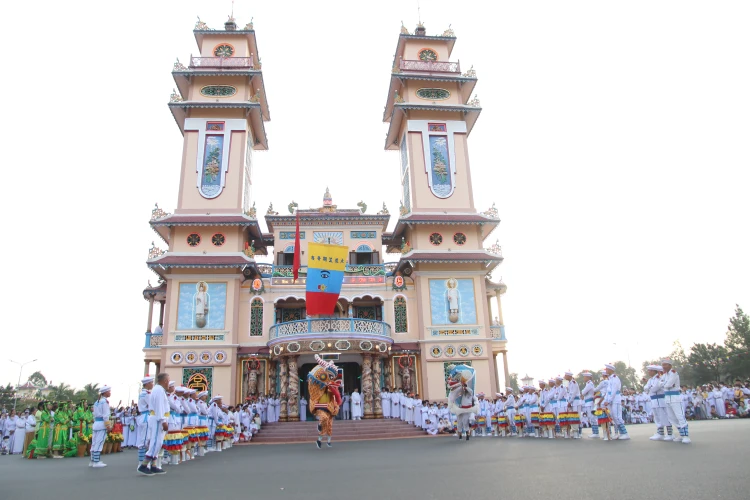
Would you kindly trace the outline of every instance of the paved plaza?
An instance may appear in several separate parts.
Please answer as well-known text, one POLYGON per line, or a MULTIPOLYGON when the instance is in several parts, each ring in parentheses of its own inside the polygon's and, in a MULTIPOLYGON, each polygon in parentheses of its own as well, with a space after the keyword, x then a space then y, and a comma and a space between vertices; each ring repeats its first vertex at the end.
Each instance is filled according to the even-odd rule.
POLYGON ((237 446, 225 452, 169 468, 165 476, 147 477, 136 474, 136 451, 103 457, 109 467, 95 470, 86 467, 86 459, 43 460, 29 461, 10 456, 0 457, 0 498, 49 498, 60 500, 100 497, 109 500, 163 497, 189 499, 213 498, 335 500, 340 499, 375 500, 406 498, 413 500, 451 499, 456 498, 534 500, 547 497, 557 500, 629 500, 664 496, 694 500, 746 500, 750 495, 746 464, 750 442, 750 420, 691 422, 692 445, 648 441, 655 428, 651 425, 628 426, 633 440, 616 442, 528 439, 506 439, 476 438, 468 443, 452 438, 413 439, 336 443, 333 449, 318 450, 313 444, 237 446))

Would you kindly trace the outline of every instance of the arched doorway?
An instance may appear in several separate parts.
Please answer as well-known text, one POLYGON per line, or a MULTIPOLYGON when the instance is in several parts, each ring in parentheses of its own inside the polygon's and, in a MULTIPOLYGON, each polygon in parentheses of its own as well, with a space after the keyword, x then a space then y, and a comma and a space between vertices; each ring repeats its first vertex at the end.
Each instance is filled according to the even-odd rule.
MULTIPOLYGON (((356 388, 361 392, 361 365, 355 362, 346 362, 334 361, 343 372, 342 394, 350 394, 356 388)), ((309 393, 307 383, 307 377, 309 373, 316 365, 316 363, 305 363, 299 367, 298 372, 300 380, 300 397, 304 397, 309 403, 309 393)), ((300 420, 316 420, 310 413, 308 404, 307 416, 300 415, 300 420)), ((339 419, 343 417, 343 410, 339 415, 339 419)))

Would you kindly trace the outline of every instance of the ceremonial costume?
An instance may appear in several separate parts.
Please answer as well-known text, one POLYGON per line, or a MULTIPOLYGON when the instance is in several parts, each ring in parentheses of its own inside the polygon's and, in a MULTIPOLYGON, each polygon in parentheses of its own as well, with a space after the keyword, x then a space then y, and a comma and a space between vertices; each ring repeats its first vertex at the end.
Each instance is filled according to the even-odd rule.
POLYGON ((93 426, 93 434, 91 448, 91 461, 89 466, 96 468, 106 467, 106 465, 100 461, 100 457, 106 437, 108 428, 110 427, 110 407, 107 399, 105 395, 112 389, 105 385, 99 389, 100 396, 98 400, 94 403, 93 412, 94 421, 93 426))
POLYGON ((675 436, 673 441, 687 444, 691 442, 688 433, 688 425, 684 415, 680 392, 680 381, 678 373, 672 367, 671 360, 666 359, 662 361, 662 365, 665 371, 664 375, 661 379, 661 386, 664 391, 666 404, 667 416, 669 421, 673 427, 677 427, 679 432, 679 437, 675 436))
POLYGON ((644 390, 649 396, 654 417, 654 422, 657 428, 657 432, 649 440, 665 440, 665 426, 669 426, 668 432, 669 440, 671 440, 672 428, 668 420, 666 413, 666 402, 663 388, 661 385, 661 375, 658 373, 663 370, 660 366, 650 365, 647 368, 651 376, 644 387, 644 390))
POLYGON ((515 424, 516 410, 516 401, 514 396, 512 392, 512 388, 506 386, 507 397, 505 403, 505 411, 508 427, 510 428, 511 436, 517 435, 517 428, 515 424))
MULTIPOLYGON (((310 404, 314 414, 318 419, 317 429, 319 434, 315 444, 320 450, 322 437, 327 435, 327 446, 331 448, 333 418, 338 414, 342 401, 339 391, 341 380, 341 375, 336 365, 332 362, 323 360, 320 356, 314 355, 318 365, 311 370, 307 378, 310 397, 310 404)), ((352 399, 360 394, 355 392, 352 399)))
POLYGON ((609 415, 619 432, 618 440, 625 440, 630 439, 622 417, 621 398, 621 381, 614 372, 615 368, 612 364, 605 365, 609 374, 609 381, 606 395, 604 399, 604 408, 609 411, 609 415))
POLYGON ((391 417, 391 395, 386 388, 381 393, 381 405, 384 419, 387 419, 391 417))
MULTIPOLYGON (((588 437, 597 438, 599 435, 599 430, 598 419, 594 414, 594 401, 596 389, 595 388, 592 379, 592 374, 589 372, 584 372, 583 375, 585 380, 585 384, 581 393, 581 397, 583 402, 582 407, 582 411, 587 416, 585 416, 592 430, 592 434, 588 437)), ((584 418, 582 414, 581 418, 582 422, 584 418)))
POLYGON ((467 442, 470 438, 470 431, 469 422, 471 414, 479 412, 479 400, 474 396, 475 376, 475 371, 472 367, 464 365, 448 365, 449 373, 446 382, 450 391, 448 399, 449 403, 449 411, 456 416, 457 422, 457 435, 461 440, 465 433, 467 442))
POLYGON ((567 394, 568 406, 568 411, 566 417, 566 424, 573 439, 580 439, 580 414, 581 404, 580 389, 576 381, 573 377, 572 372, 565 372, 565 379, 568 380, 567 394))
POLYGON ((400 418, 400 392, 391 393, 390 400, 391 398, 391 418, 400 418))
MULTIPOLYGON (((363 416, 362 398, 357 389, 354 389, 354 391, 351 395, 350 399, 351 405, 351 420, 361 420, 362 414, 363 416)), ((312 403, 312 397, 311 399, 311 405, 312 403)))
POLYGON ((15 424, 15 429, 12 446, 10 448, 10 453, 15 455, 16 454, 22 454, 23 452, 26 428, 26 423, 29 416, 28 411, 25 411, 21 416, 17 417, 15 424))
POLYGON ((138 460, 139 464, 143 462, 145 458, 147 449, 147 441, 149 429, 149 419, 154 419, 149 407, 149 403, 151 391, 146 386, 153 387, 154 377, 146 376, 141 381, 144 387, 139 394, 137 405, 138 409, 138 414, 135 418, 136 430, 136 445, 138 449, 138 460))

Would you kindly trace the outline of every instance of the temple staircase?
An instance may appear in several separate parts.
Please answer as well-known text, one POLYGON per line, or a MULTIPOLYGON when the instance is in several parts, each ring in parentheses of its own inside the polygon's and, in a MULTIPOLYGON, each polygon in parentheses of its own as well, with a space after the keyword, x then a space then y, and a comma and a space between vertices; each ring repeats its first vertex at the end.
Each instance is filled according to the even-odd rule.
MULTIPOLYGON (((416 428, 412 425, 396 419, 378 419, 364 420, 357 421, 349 420, 335 420, 333 426, 333 441, 347 441, 374 440, 429 437, 423 430, 416 428)), ((295 443, 312 442, 316 439, 318 434, 315 420, 305 422, 278 422, 262 425, 261 430, 247 445, 295 443)))

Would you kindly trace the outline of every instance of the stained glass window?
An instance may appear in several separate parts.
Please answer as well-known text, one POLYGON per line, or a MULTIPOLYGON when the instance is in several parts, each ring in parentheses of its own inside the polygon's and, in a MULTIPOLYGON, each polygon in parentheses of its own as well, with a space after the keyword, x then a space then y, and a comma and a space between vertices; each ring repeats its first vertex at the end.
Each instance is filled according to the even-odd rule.
POLYGON ((443 240, 442 235, 438 233, 433 233, 429 236, 429 240, 431 244, 437 246, 441 244, 443 240))
POLYGON ((434 50, 427 48, 425 49, 420 50, 418 55, 420 60, 425 61, 436 61, 438 58, 437 54, 434 50))
POLYGON ((382 310, 380 306, 355 306, 355 317, 361 319, 373 320, 382 321, 382 310))
POLYGON ((464 245, 466 242, 466 235, 463 233, 457 232, 459 233, 455 233, 453 237, 454 243, 460 246, 460 245, 464 245))
POLYGON ((194 247, 200 244, 201 240, 201 238, 199 234, 195 233, 191 233, 187 238, 187 242, 189 246, 194 247))
POLYGON ((398 297, 394 299, 395 330, 396 333, 406 333, 408 330, 407 313, 406 300, 402 297, 398 297))
POLYGON ((263 336, 263 301, 259 298, 255 298, 251 303, 250 330, 250 336, 263 336))

